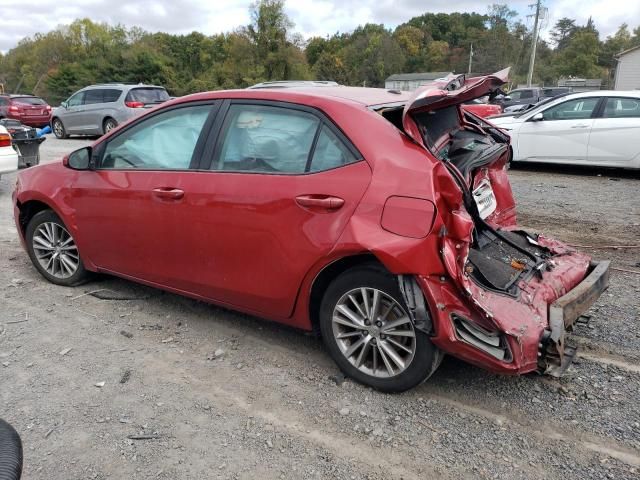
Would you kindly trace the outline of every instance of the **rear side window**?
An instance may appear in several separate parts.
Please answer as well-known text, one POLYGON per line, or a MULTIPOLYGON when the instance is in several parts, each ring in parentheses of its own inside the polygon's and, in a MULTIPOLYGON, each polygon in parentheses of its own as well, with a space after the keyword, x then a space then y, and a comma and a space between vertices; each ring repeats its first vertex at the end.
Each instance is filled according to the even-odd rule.
POLYGON ((260 173, 301 173, 305 172, 315 136, 321 121, 314 114, 288 108, 258 105, 243 105, 237 104, 231 106, 227 114, 221 145, 211 167, 214 170, 242 171, 260 173))
POLYGON ((311 162, 310 171, 314 172, 326 170, 342 166, 356 161, 356 158, 345 145, 330 128, 324 125, 318 138, 311 162))
POLYGON ((109 103, 117 101, 120 96, 122 92, 121 90, 113 89, 104 89, 103 92, 103 102, 105 103, 109 103))
POLYGON ((109 169, 184 170, 189 169, 194 151, 204 125, 211 110, 211 105, 198 105, 174 109, 152 116, 124 131, 108 142, 106 146, 100 168, 109 169))
POLYGON ((127 93, 126 102, 140 102, 146 104, 162 103, 170 99, 169 95, 164 88, 134 88, 127 93))
POLYGON ((606 118, 635 118, 640 117, 640 99, 628 98, 608 98, 606 104, 603 116, 606 118))
POLYGON ((523 90, 520 95, 520 99, 532 98, 534 97, 533 92, 532 90, 523 90))
POLYGON ((94 104, 103 103, 103 91, 99 89, 93 89, 95 90, 90 90, 86 91, 84 104, 94 104))
POLYGON ((46 102, 42 99, 38 97, 13 97, 12 100, 13 102, 30 105, 46 105, 46 102))

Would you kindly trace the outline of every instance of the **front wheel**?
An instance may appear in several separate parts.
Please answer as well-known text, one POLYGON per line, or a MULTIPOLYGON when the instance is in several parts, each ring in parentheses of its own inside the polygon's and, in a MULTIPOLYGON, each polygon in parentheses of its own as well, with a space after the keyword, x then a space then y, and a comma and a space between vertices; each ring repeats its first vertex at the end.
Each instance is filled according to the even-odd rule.
POLYGON ((398 287, 397 280, 379 267, 372 265, 351 269, 339 276, 327 289, 322 302, 320 314, 320 327, 324 342, 331 356, 345 374, 359 382, 385 392, 399 392, 407 390, 421 383, 430 377, 440 363, 442 354, 431 342, 427 334, 415 329, 398 287))
POLYGON ((52 210, 45 210, 36 214, 30 221, 26 230, 26 239, 28 252, 34 266, 46 279, 55 284, 66 286, 75 286, 87 278, 88 274, 80 257, 79 251, 75 241, 60 218, 52 210))
POLYGON ((64 139, 68 138, 68 134, 67 134, 63 124, 62 125, 62 121, 57 118, 53 120, 52 125, 52 129, 55 136, 59 139, 64 139))

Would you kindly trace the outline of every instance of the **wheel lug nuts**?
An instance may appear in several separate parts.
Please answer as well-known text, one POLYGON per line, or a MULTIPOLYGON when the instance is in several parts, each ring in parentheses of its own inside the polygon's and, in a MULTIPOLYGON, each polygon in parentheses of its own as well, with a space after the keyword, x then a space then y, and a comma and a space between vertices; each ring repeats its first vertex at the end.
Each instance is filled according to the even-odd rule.
POLYGON ((376 322, 376 324, 378 327, 382 327, 382 325, 383 325, 381 321, 377 321, 379 322, 376 322))

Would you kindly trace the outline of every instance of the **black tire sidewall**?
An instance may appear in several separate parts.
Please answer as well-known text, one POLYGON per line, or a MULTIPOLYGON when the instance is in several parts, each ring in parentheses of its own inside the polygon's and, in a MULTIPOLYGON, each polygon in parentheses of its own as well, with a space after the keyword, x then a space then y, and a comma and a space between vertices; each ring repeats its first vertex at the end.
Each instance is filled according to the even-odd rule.
POLYGON ((79 284, 86 280, 88 273, 80 257, 79 262, 77 271, 70 277, 62 279, 49 274, 40 264, 35 254, 33 246, 33 235, 38 226, 46 222, 51 222, 59 224, 71 234, 69 230, 59 217, 51 210, 45 210, 34 215, 27 226, 25 233, 25 238, 27 246, 27 250, 30 258, 34 266, 42 276, 52 283, 63 286, 74 286, 79 284))
POLYGON ((335 306, 339 300, 346 292, 359 287, 370 287, 383 291, 394 299, 407 311, 406 305, 399 290, 396 278, 373 264, 372 266, 357 267, 342 274, 332 282, 325 293, 320 310, 320 329, 324 343, 329 353, 343 373, 357 381, 381 391, 393 393, 405 391, 414 387, 428 379, 438 366, 441 356, 439 350, 434 346, 426 333, 416 330, 416 351, 411 364, 403 373, 390 378, 379 378, 368 375, 354 367, 342 354, 334 337, 332 329, 332 316, 335 306))

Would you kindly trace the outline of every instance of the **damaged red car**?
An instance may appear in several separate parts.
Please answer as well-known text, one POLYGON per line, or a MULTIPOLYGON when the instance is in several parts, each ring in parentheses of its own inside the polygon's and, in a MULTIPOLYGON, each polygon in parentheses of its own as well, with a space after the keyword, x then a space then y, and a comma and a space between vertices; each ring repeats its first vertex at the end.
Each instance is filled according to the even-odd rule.
POLYGON ((608 265, 546 236, 517 228, 514 200, 507 173, 511 151, 507 134, 462 108, 462 103, 491 93, 506 81, 506 71, 475 78, 452 76, 411 93, 367 88, 338 87, 208 92, 173 100, 115 129, 91 146, 75 151, 61 161, 20 172, 14 194, 15 219, 22 241, 36 269, 48 280, 60 285, 77 285, 93 271, 113 275, 319 333, 338 366, 351 378, 386 392, 404 391, 429 378, 446 353, 496 373, 519 374, 536 371, 560 375, 575 352, 566 342, 568 330, 608 286, 608 265))

